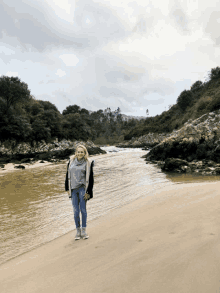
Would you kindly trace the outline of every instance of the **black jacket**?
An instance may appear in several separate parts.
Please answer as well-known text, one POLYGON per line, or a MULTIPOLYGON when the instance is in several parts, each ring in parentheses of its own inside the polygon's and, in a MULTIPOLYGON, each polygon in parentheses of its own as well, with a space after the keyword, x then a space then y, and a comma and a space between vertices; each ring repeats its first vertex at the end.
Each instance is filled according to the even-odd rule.
MULTIPOLYGON (((88 200, 91 198, 93 198, 93 192, 94 178, 93 169, 94 161, 92 161, 90 166, 90 170, 89 183, 88 187, 86 191, 90 196, 90 198, 88 200)), ((68 191, 69 190, 68 179, 68 171, 70 160, 69 161, 67 165, 67 169, 65 183, 65 191, 68 191)))

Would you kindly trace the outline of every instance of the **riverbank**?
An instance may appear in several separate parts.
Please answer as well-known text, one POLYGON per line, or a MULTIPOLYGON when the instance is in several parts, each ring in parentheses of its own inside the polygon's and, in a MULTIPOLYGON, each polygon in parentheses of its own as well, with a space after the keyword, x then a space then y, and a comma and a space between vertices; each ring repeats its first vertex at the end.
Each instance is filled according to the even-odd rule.
MULTIPOLYGON (((22 163, 22 165, 18 163, 8 163, 4 165, 4 168, 0 168, 0 175, 2 175, 12 171, 21 170, 26 169, 26 170, 40 167, 44 166, 44 167, 52 165, 62 164, 66 164, 67 163, 67 159, 56 161, 55 158, 52 162, 52 160, 48 161, 39 160, 37 161, 33 161, 29 163, 22 163), (25 168, 20 167, 18 166, 22 166, 25 168)), ((95 157, 102 155, 103 154, 93 154, 95 155, 90 155, 89 158, 91 160, 95 157)))
POLYGON ((170 133, 157 134, 151 133, 137 138, 133 138, 129 141, 125 143, 116 145, 119 147, 141 147, 145 150, 150 150, 147 154, 142 157, 145 158, 147 164, 150 163, 156 164, 164 171, 180 173, 200 173, 203 175, 219 175, 220 173, 220 110, 216 110, 216 111, 205 114, 195 120, 189 119, 179 130, 175 130, 170 133))
POLYGON ((154 292, 203 293, 219 291, 220 259, 219 247, 220 237, 219 229, 220 225, 219 211, 220 207, 219 196, 220 182, 207 183, 181 184, 164 187, 153 192, 151 196, 145 197, 112 212, 90 223, 88 230, 90 238, 86 240, 74 241, 75 230, 49 243, 11 260, 0 266, 0 278, 1 288, 4 293, 11 292, 67 292, 91 293, 114 292, 154 292))
POLYGON ((55 141, 47 144, 44 142, 42 142, 33 146, 27 143, 23 143, 13 146, 13 142, 8 143, 7 148, 4 144, 0 148, 0 173, 2 171, 13 170, 14 168, 19 169, 31 168, 42 165, 40 164, 49 165, 55 163, 61 163, 66 160, 75 153, 76 146, 80 144, 85 145, 87 149, 90 156, 102 154, 105 154, 106 152, 92 142, 90 141, 85 142, 79 141, 71 141, 63 140, 59 142, 55 141))

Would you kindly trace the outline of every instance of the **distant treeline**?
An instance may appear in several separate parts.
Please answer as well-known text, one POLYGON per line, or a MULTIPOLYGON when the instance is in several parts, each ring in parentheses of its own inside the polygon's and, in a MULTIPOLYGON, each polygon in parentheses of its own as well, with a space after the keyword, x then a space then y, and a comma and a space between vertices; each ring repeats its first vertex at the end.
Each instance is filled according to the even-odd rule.
POLYGON ((95 111, 91 113, 87 110, 76 105, 68 106, 61 114, 56 106, 48 101, 37 100, 31 95, 27 84, 23 82, 17 77, 0 76, 0 142, 12 140, 18 142, 38 142, 43 140, 48 142, 56 138, 60 139, 81 140, 91 140, 98 144, 107 143, 113 143, 131 139, 133 137, 137 137, 150 133, 168 133, 183 126, 186 121, 190 119, 195 119, 206 113, 220 109, 220 68, 216 67, 210 71, 206 82, 197 81, 192 85, 190 90, 184 90, 177 99, 177 103, 171 106, 170 109, 157 116, 139 120, 133 119, 127 121, 123 121, 119 107, 116 114, 109 108, 102 110, 95 111))
POLYGON ((54 139, 87 140, 97 141, 99 143, 117 142, 123 139, 124 135, 131 127, 135 125, 133 121, 123 121, 119 108, 114 112, 109 108, 102 110, 95 111, 91 113, 87 110, 76 105, 68 106, 61 114, 55 105, 48 101, 37 100, 31 95, 27 84, 23 82, 17 77, 12 77, 2 76, 0 79, 0 142, 13 140, 17 142, 28 142, 32 143, 34 141, 38 142, 43 140, 49 142, 54 139))

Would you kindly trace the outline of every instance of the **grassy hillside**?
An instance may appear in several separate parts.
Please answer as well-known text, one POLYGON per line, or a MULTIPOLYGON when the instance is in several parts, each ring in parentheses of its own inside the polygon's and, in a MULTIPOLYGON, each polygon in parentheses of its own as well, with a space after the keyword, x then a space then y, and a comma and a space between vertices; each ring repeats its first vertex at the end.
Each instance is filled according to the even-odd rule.
POLYGON ((137 122, 135 126, 128 131, 127 132, 124 137, 125 140, 129 140, 133 137, 139 137, 146 134, 151 133, 169 133, 182 127, 187 120, 192 119, 196 119, 204 114, 220 109, 220 67, 211 70, 209 74, 210 80, 204 83, 200 81, 195 82, 192 86, 190 90, 185 90, 181 93, 177 99, 177 103, 171 107, 168 111, 165 111, 160 115, 153 117, 146 118, 144 121, 137 122))

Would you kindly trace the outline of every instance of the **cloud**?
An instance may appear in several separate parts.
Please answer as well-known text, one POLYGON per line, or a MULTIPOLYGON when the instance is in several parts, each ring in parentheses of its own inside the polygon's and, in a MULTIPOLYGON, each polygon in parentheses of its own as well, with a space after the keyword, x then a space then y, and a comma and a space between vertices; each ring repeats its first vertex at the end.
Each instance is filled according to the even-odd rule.
POLYGON ((185 32, 189 33, 189 20, 187 14, 187 13, 184 9, 179 1, 176 1, 174 5, 173 5, 169 14, 170 18, 174 20, 177 28, 181 30, 179 31, 183 33, 185 32))
POLYGON ((79 60, 76 56, 77 55, 71 54, 63 54, 59 56, 65 64, 67 66, 76 66, 78 64, 79 60))
POLYGON ((19 73, 17 72, 13 72, 9 71, 5 74, 8 76, 13 77, 19 77, 19 73))
POLYGON ((57 105, 60 110, 71 104, 77 104, 90 110, 119 107, 125 112, 137 111, 138 107, 143 109, 142 115, 147 110, 143 108, 148 106, 150 112, 158 113, 165 105, 174 104, 181 91, 188 89, 193 82, 200 80, 205 73, 219 64, 220 60, 219 46, 220 42, 220 3, 216 0, 209 0, 208 5, 205 1, 147 0, 138 0, 134 1, 124 0, 79 0, 75 1, 67 0, 34 0, 2 0, 0 14, 0 70, 3 75, 17 74, 26 82, 36 98, 49 100, 57 105))
POLYGON ((216 45, 219 46, 220 44, 220 11, 212 11, 209 15, 209 19, 205 28, 205 32, 209 35, 216 45))
POLYGON ((105 78, 106 82, 113 83, 122 83, 120 82, 133 83, 139 81, 146 73, 146 69, 140 66, 131 66, 122 61, 124 60, 123 59, 119 59, 115 57, 111 56, 111 57, 112 58, 104 56, 106 57, 97 56, 96 59, 96 70, 97 76, 98 78, 102 77, 101 82, 103 81, 103 77, 105 78))
POLYGON ((58 69, 56 73, 56 75, 59 75, 57 76, 62 77, 66 75, 66 72, 60 69, 58 69))
POLYGON ((7 0, 7 2, 3 0, 2 6, 0 12, 0 23, 2 31, 3 32, 2 37, 5 35, 11 37, 15 37, 24 49, 26 49, 26 45, 30 44, 38 50, 41 51, 51 44, 57 45, 61 44, 61 39, 64 45, 71 44, 70 41, 65 39, 60 36, 58 37, 55 29, 49 24, 47 20, 48 18, 47 11, 44 6, 40 6, 35 3, 31 2, 28 4, 24 2, 7 0))
POLYGON ((174 82, 170 80, 170 81, 164 78, 159 78, 153 82, 149 82, 147 86, 143 87, 143 88, 140 93, 141 96, 144 95, 146 96, 151 94, 152 93, 157 93, 160 95, 164 96, 172 94, 175 92, 174 82))
POLYGON ((76 7, 74 15, 74 21, 70 22, 64 20, 58 17, 54 10, 45 2, 41 2, 37 1, 33 2, 8 0, 3 0, 2 6, 0 12, 0 23, 3 33, 1 37, 7 36, 14 37, 21 43, 25 50, 28 43, 39 51, 50 50, 52 46, 71 48, 77 51, 89 50, 93 50, 97 47, 111 40, 119 39, 126 36, 126 30, 123 24, 114 11, 112 11, 108 6, 90 1, 82 0, 78 1, 76 7))

